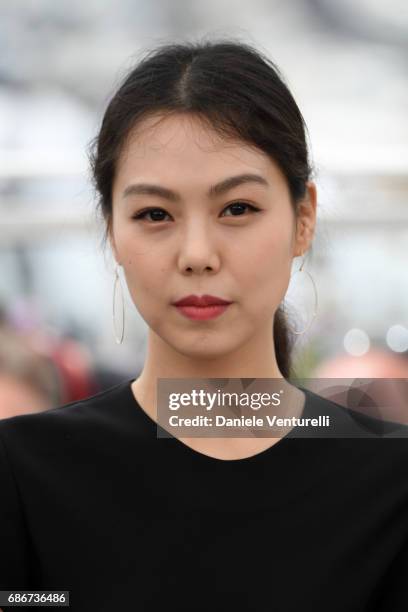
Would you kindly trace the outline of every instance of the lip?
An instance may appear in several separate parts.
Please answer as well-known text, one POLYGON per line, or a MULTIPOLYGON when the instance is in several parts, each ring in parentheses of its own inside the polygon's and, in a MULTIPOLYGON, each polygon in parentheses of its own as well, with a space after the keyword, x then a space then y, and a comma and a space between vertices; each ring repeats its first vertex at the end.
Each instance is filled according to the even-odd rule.
POLYGON ((176 306, 201 307, 217 306, 219 305, 226 306, 232 303, 231 301, 225 300, 216 296, 206 294, 201 296, 193 295, 192 294, 172 303, 176 306))
POLYGON ((176 306, 180 313, 186 317, 190 319, 197 320, 206 320, 218 317, 229 307, 230 303, 225 304, 215 304, 207 306, 176 306))

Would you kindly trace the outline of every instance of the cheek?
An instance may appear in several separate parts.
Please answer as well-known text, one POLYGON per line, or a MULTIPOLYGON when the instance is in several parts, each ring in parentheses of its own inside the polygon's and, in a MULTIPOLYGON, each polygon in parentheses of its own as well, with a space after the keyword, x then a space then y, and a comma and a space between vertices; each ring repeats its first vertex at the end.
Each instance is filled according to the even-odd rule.
POLYGON ((242 288, 244 301, 249 309, 258 312, 263 303, 266 314, 270 314, 271 308, 276 309, 284 297, 289 283, 291 266, 290 237, 285 237, 278 231, 271 231, 266 235, 260 236, 245 253, 241 251, 239 256, 235 258, 235 275, 237 286, 242 288), (244 298, 251 295, 250 300, 244 298))
POLYGON ((134 307, 148 326, 155 328, 159 325, 162 314, 159 309, 161 302, 159 298, 163 293, 163 281, 160 282, 157 268, 152 266, 151 259, 139 256, 127 260, 126 268, 124 271, 128 291, 134 307))
POLYGON ((129 290, 138 303, 141 303, 141 299, 155 301, 157 297, 163 294, 163 289, 165 285, 166 272, 163 266, 154 261, 154 258, 139 255, 127 260, 125 272, 126 279, 129 290))
MULTIPOLYGON (((278 229, 261 235, 258 234, 257 239, 253 241, 250 248, 246 249, 242 263, 244 265, 249 278, 256 286, 260 283, 268 283, 275 284, 281 279, 286 277, 291 264, 290 237, 282 234, 278 229)), ((241 261, 243 253, 241 250, 241 261)))
POLYGON ((160 319, 160 311, 163 305, 163 298, 170 297, 165 295, 169 273, 164 264, 157 256, 150 255, 148 251, 143 251, 139 248, 138 250, 134 249, 128 249, 124 267, 124 273, 128 290, 133 303, 141 316, 148 324, 154 326, 157 319, 160 319))

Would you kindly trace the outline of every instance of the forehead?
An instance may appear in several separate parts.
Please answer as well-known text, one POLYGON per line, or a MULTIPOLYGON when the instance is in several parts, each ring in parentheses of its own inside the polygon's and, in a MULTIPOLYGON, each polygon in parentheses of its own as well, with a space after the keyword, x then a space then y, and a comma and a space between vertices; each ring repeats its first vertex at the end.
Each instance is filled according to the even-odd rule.
POLYGON ((135 176, 152 175, 170 179, 185 175, 193 176, 196 172, 201 180, 207 179, 212 182, 215 173, 222 175, 232 170, 239 171, 257 170, 264 174, 275 174, 280 171, 268 155, 256 147, 237 138, 229 138, 222 136, 196 116, 187 114, 166 115, 155 115, 145 119, 132 129, 123 147, 117 166, 116 178, 122 183, 135 176))

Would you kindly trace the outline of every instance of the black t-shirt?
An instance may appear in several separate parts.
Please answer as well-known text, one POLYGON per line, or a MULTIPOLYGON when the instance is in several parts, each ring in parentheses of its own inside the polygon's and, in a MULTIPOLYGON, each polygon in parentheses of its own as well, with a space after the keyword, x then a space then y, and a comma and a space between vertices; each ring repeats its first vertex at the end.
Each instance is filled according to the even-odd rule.
POLYGON ((383 424, 375 419, 361 417, 302 387, 307 397, 302 417, 330 414, 347 433, 359 430, 356 437, 298 437, 298 427, 269 448, 249 458, 225 461, 198 452, 174 437, 157 438, 157 425, 136 402, 129 379, 91 397, 43 412, 4 419, 0 424, 0 590, 70 590, 70 609, 76 612, 186 610, 190 611, 369 612, 408 612, 408 440, 391 428, 388 438, 378 434, 383 424))

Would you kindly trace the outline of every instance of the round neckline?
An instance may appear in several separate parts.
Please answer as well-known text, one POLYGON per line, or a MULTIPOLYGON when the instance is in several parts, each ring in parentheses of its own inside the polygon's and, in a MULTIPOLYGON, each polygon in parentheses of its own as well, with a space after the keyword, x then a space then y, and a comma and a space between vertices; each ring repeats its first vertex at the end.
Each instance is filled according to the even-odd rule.
MULTIPOLYGON (((179 448, 177 452, 181 452, 188 455, 195 460, 210 463, 242 465, 266 460, 272 454, 278 454, 287 448, 287 440, 297 438, 294 434, 303 428, 296 425, 284 436, 279 440, 263 450, 247 457, 232 459, 223 459, 209 455, 196 450, 186 444, 169 432, 161 427, 143 408, 133 393, 131 385, 136 379, 132 378, 127 381, 126 388, 130 402, 136 406, 145 422, 157 437, 157 428, 159 427, 166 432, 166 436, 161 439, 171 441, 174 448, 179 448)), ((313 393, 300 385, 295 387, 304 393, 305 399, 301 413, 298 418, 301 419, 310 416, 310 406, 313 393)))

